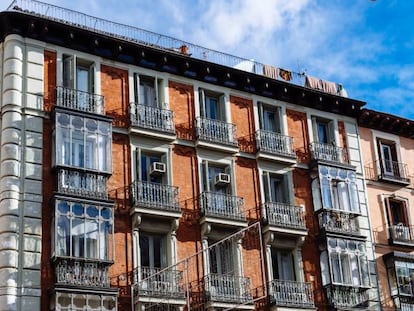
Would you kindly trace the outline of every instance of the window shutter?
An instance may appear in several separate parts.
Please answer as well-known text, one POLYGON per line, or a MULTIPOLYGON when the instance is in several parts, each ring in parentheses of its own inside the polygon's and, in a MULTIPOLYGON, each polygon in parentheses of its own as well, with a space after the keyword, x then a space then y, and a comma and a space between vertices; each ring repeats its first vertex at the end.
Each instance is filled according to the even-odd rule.
POLYGON ((258 105, 259 122, 260 129, 264 130, 265 129, 264 126, 264 122, 263 107, 263 103, 259 102, 258 105))
POLYGON ((141 152, 140 148, 136 148, 135 151, 135 179, 141 181, 142 181, 143 177, 142 179, 141 162, 141 152))
POLYGON ((64 55, 63 64, 63 86, 69 88, 73 88, 75 87, 74 74, 74 56, 64 55))
POLYGON ((93 62, 89 67, 89 79, 88 84, 89 82, 88 89, 89 87, 89 92, 94 93, 95 89, 94 76, 95 69, 95 65, 93 62))
POLYGON ((313 140, 314 142, 318 142, 319 143, 318 127, 318 123, 316 117, 312 117, 312 124, 313 140))
POLYGON ((134 85, 133 83, 134 89, 134 100, 135 104, 139 104, 139 75, 136 73, 133 74, 134 81, 134 85))
POLYGON ((336 145, 335 138, 335 130, 334 121, 330 121, 328 124, 328 142, 333 145, 336 145))
POLYGON ((201 164, 201 168, 202 184, 202 191, 210 191, 209 179, 208 168, 208 162, 207 160, 203 160, 201 164))
MULTIPOLYGON (((270 189, 270 179, 269 172, 263 172, 262 178, 263 182, 263 186, 265 199, 265 202, 271 202, 270 189)), ((270 216, 269 214, 268 216, 270 216)))
POLYGON ((226 111, 225 107, 226 99, 224 94, 221 94, 218 99, 218 105, 219 105, 217 113, 218 113, 217 118, 219 120, 227 122, 226 117, 225 111, 226 111))
POLYGON ((205 94, 203 89, 201 87, 199 90, 199 100, 200 112, 200 116, 205 118, 206 116, 206 109, 205 94))

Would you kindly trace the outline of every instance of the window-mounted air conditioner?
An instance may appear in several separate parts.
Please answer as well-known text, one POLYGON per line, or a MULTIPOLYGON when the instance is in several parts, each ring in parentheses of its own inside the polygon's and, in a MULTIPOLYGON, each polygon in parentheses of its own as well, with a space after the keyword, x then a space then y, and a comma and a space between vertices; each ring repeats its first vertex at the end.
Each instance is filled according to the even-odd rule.
POLYGON ((166 167, 165 163, 159 162, 153 162, 151 165, 150 171, 150 175, 153 176, 159 176, 163 175, 166 171, 166 167))
POLYGON ((215 176, 215 185, 218 186, 226 186, 230 184, 230 175, 228 174, 223 173, 219 173, 219 174, 215 176))

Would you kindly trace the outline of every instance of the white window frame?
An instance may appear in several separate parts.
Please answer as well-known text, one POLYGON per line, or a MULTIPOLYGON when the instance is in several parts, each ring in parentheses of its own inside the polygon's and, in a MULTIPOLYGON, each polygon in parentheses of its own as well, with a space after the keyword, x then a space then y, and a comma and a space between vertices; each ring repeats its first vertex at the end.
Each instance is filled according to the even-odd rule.
POLYGON ((315 210, 322 208, 328 210, 334 210, 359 214, 361 211, 356 174, 354 171, 333 167, 319 165, 318 167, 319 173, 319 179, 315 179, 312 186, 315 204, 315 210), (337 174, 332 175, 333 171, 337 174), (326 171, 327 174, 321 173, 326 171), (340 185, 340 190, 338 187, 340 185))
POLYGON ((369 264, 368 255, 364 241, 357 241, 338 238, 328 238, 327 241, 328 248, 321 253, 320 261, 321 267, 322 281, 323 285, 329 284, 354 287, 367 288, 371 287, 369 264), (337 279, 335 281, 335 274, 337 279))
POLYGON ((165 185, 171 185, 172 181, 171 176, 172 178, 171 166, 172 168, 170 150, 162 148, 152 148, 148 146, 139 146, 135 144, 131 145, 131 149, 132 155, 131 154, 132 162, 132 180, 136 180, 150 182, 154 182, 165 185), (141 164, 142 155, 148 158, 154 157, 158 157, 160 162, 164 163, 166 166, 166 171, 164 175, 155 181, 151 181, 150 170, 151 163, 147 163, 147 175, 144 179, 141 164))
POLYGON ((62 166, 77 167, 97 171, 101 171, 109 173, 112 171, 112 164, 110 160, 112 153, 112 124, 108 121, 97 120, 77 115, 69 114, 65 112, 57 111, 55 119, 54 140, 54 165, 62 166), (68 118, 68 125, 63 125, 59 118, 68 118), (79 120, 83 123, 77 128, 74 124, 74 120, 79 120), (89 123, 96 125, 95 129, 87 127, 89 123), (82 155, 83 159, 79 159, 78 155, 82 155))
POLYGON ((62 85, 65 87, 89 93, 95 93, 95 75, 96 67, 95 62, 84 58, 79 57, 75 54, 69 53, 62 53, 62 85), (80 69, 84 72, 88 72, 87 82, 87 86, 79 85, 79 81, 78 77, 80 69))
POLYGON ((199 159, 200 175, 201 176, 200 181, 200 188, 201 192, 209 192, 224 193, 232 195, 235 195, 235 191, 234 166, 234 162, 223 162, 211 160, 203 158, 204 159, 199 159), (230 184, 225 187, 218 187, 214 186, 214 182, 215 176, 219 173, 224 173, 230 175, 230 184), (210 168, 216 168, 215 174, 212 176, 210 176, 211 171, 210 168))
POLYGON ((107 205, 94 204, 72 201, 64 199, 57 199, 55 202, 54 231, 52 235, 54 238, 54 247, 53 252, 56 257, 78 258, 82 259, 111 261, 113 259, 114 241, 114 212, 112 207, 107 205), (97 209, 97 214, 93 216, 88 215, 88 211, 92 211, 97 209), (59 207, 67 206, 67 212, 62 212, 59 207), (83 213, 76 214, 75 209, 80 211, 79 207, 82 207, 83 213))
POLYGON ((141 72, 133 72, 133 93, 134 103, 142 105, 162 109, 166 109, 168 106, 166 89, 168 89, 166 83, 166 79, 156 74, 147 73, 141 72), (152 89, 154 97, 153 101, 152 99, 144 98, 145 94, 143 94, 143 88, 145 89, 146 84, 148 89, 150 81, 152 84, 152 89))
POLYGON ((377 161, 377 171, 381 173, 380 166, 380 161, 382 161, 382 156, 378 151, 378 143, 382 141, 387 143, 388 141, 389 145, 394 144, 397 158, 392 160, 399 163, 403 163, 402 159, 401 150, 401 145, 399 136, 383 132, 380 132, 375 130, 371 130, 372 132, 373 141, 375 145, 374 151, 375 157, 377 161))

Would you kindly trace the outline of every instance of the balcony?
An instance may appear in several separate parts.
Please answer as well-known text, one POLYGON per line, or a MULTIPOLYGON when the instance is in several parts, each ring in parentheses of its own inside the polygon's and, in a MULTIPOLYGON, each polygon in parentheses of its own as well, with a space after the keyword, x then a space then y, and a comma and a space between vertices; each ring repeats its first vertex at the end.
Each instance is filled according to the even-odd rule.
POLYGON ((336 210, 330 210, 326 209, 322 210, 318 213, 318 221, 320 230, 331 233, 351 235, 360 236, 361 234, 359 226, 358 218, 359 214, 354 214, 342 211, 336 210))
POLYGON ((401 223, 402 224, 393 225, 389 227, 390 235, 391 239, 394 244, 401 244, 405 245, 414 246, 414 230, 413 226, 409 226, 401 223))
POLYGON ((58 258, 55 262, 54 266, 55 270, 56 283, 60 285, 79 286, 108 288, 110 287, 109 272, 109 267, 108 263, 91 262, 73 259, 62 259, 58 258))
POLYGON ((204 277, 204 283, 206 295, 207 300, 211 302, 217 302, 239 304, 245 304, 252 303, 252 296, 250 284, 250 278, 236 276, 231 274, 210 274, 204 277))
POLYGON ((155 183, 140 181, 134 181, 130 187, 132 204, 136 211, 140 211, 145 213, 165 215, 174 215, 181 212, 179 204, 178 191, 177 187, 155 183))
POLYGON ((221 150, 220 144, 224 147, 232 147, 231 151, 236 152, 238 148, 238 144, 236 136, 236 127, 234 124, 228 123, 218 120, 199 117, 196 120, 196 135, 198 139, 198 144, 201 144, 205 146, 209 146, 213 148, 220 148, 221 150))
POLYGON ((56 88, 56 106, 63 107, 84 112, 99 114, 105 114, 104 97, 100 95, 90 93, 64 87, 60 86, 56 88))
POLYGON ((343 164, 349 166, 349 160, 347 150, 344 148, 329 144, 324 144, 315 142, 310 144, 309 149, 310 147, 311 156, 312 160, 337 164, 343 164))
POLYGON ((375 165, 378 171, 377 178, 381 181, 399 184, 404 185, 409 185, 410 181, 407 164, 394 161, 378 160, 375 165))
POLYGON ((173 112, 169 110, 151 106, 133 103, 130 103, 130 118, 131 126, 148 131, 150 133, 154 131, 159 133, 173 135, 175 138, 175 127, 174 123, 173 112))
POLYGON ((223 218, 231 220, 241 221, 245 222, 246 220, 244 212, 244 202, 243 198, 231 195, 221 193, 207 192, 203 192, 200 196, 200 208, 201 214, 205 217, 210 217, 222 219, 223 218))
POLYGON ((287 136, 274 132, 262 130, 258 130, 256 133, 256 143, 258 151, 258 156, 266 158, 276 158, 280 157, 286 161, 296 163, 296 155, 293 148, 293 137, 287 136))
POLYGON ((369 296, 366 288, 361 288, 345 286, 335 285, 331 285, 326 288, 327 297, 330 304, 336 308, 357 308, 366 307, 368 304, 369 296))
POLYGON ((58 192, 64 194, 91 198, 108 200, 107 187, 108 176, 89 172, 81 171, 73 169, 58 168, 58 192))
POLYGON ((302 230, 306 231, 305 217, 303 208, 301 207, 288 204, 285 203, 271 202, 264 203, 262 208, 264 209, 265 221, 268 225, 283 228, 298 230, 302 230))
POLYGON ((181 299, 185 299, 185 293, 183 279, 183 273, 184 272, 170 269, 141 267, 134 270, 134 280, 133 289, 135 300, 142 296, 147 297, 153 297, 166 298, 181 299))
POLYGON ((313 293, 311 284, 309 283, 290 281, 274 280, 269 283, 269 290, 270 300, 272 304, 279 306, 283 306, 305 308, 315 308, 313 293))

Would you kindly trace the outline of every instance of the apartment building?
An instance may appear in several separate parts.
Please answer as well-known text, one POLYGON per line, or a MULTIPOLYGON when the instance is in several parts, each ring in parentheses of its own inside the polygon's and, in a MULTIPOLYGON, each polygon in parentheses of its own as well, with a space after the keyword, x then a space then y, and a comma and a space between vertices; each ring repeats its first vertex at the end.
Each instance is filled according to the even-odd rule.
POLYGON ((1 12, 0 70, 2 79, 1 117, 0 224, 1 243, 0 277, 3 282, 0 298, 0 310, 224 310, 347 310, 351 308, 379 309, 379 293, 357 120, 364 102, 325 91, 321 80, 306 87, 304 74, 295 74, 299 83, 275 76, 276 68, 214 51, 179 40, 32 0, 14 1, 7 11, 1 12))
POLYGON ((413 135, 414 127, 413 121, 396 116, 375 111, 364 109, 359 119, 361 148, 363 152, 366 178, 367 182, 367 192, 372 222, 372 227, 374 238, 379 280, 381 291, 381 303, 384 310, 413 310, 414 306, 413 274, 414 258, 413 252, 414 240, 412 223, 413 195, 413 177, 414 168, 411 154, 414 147, 413 135))

